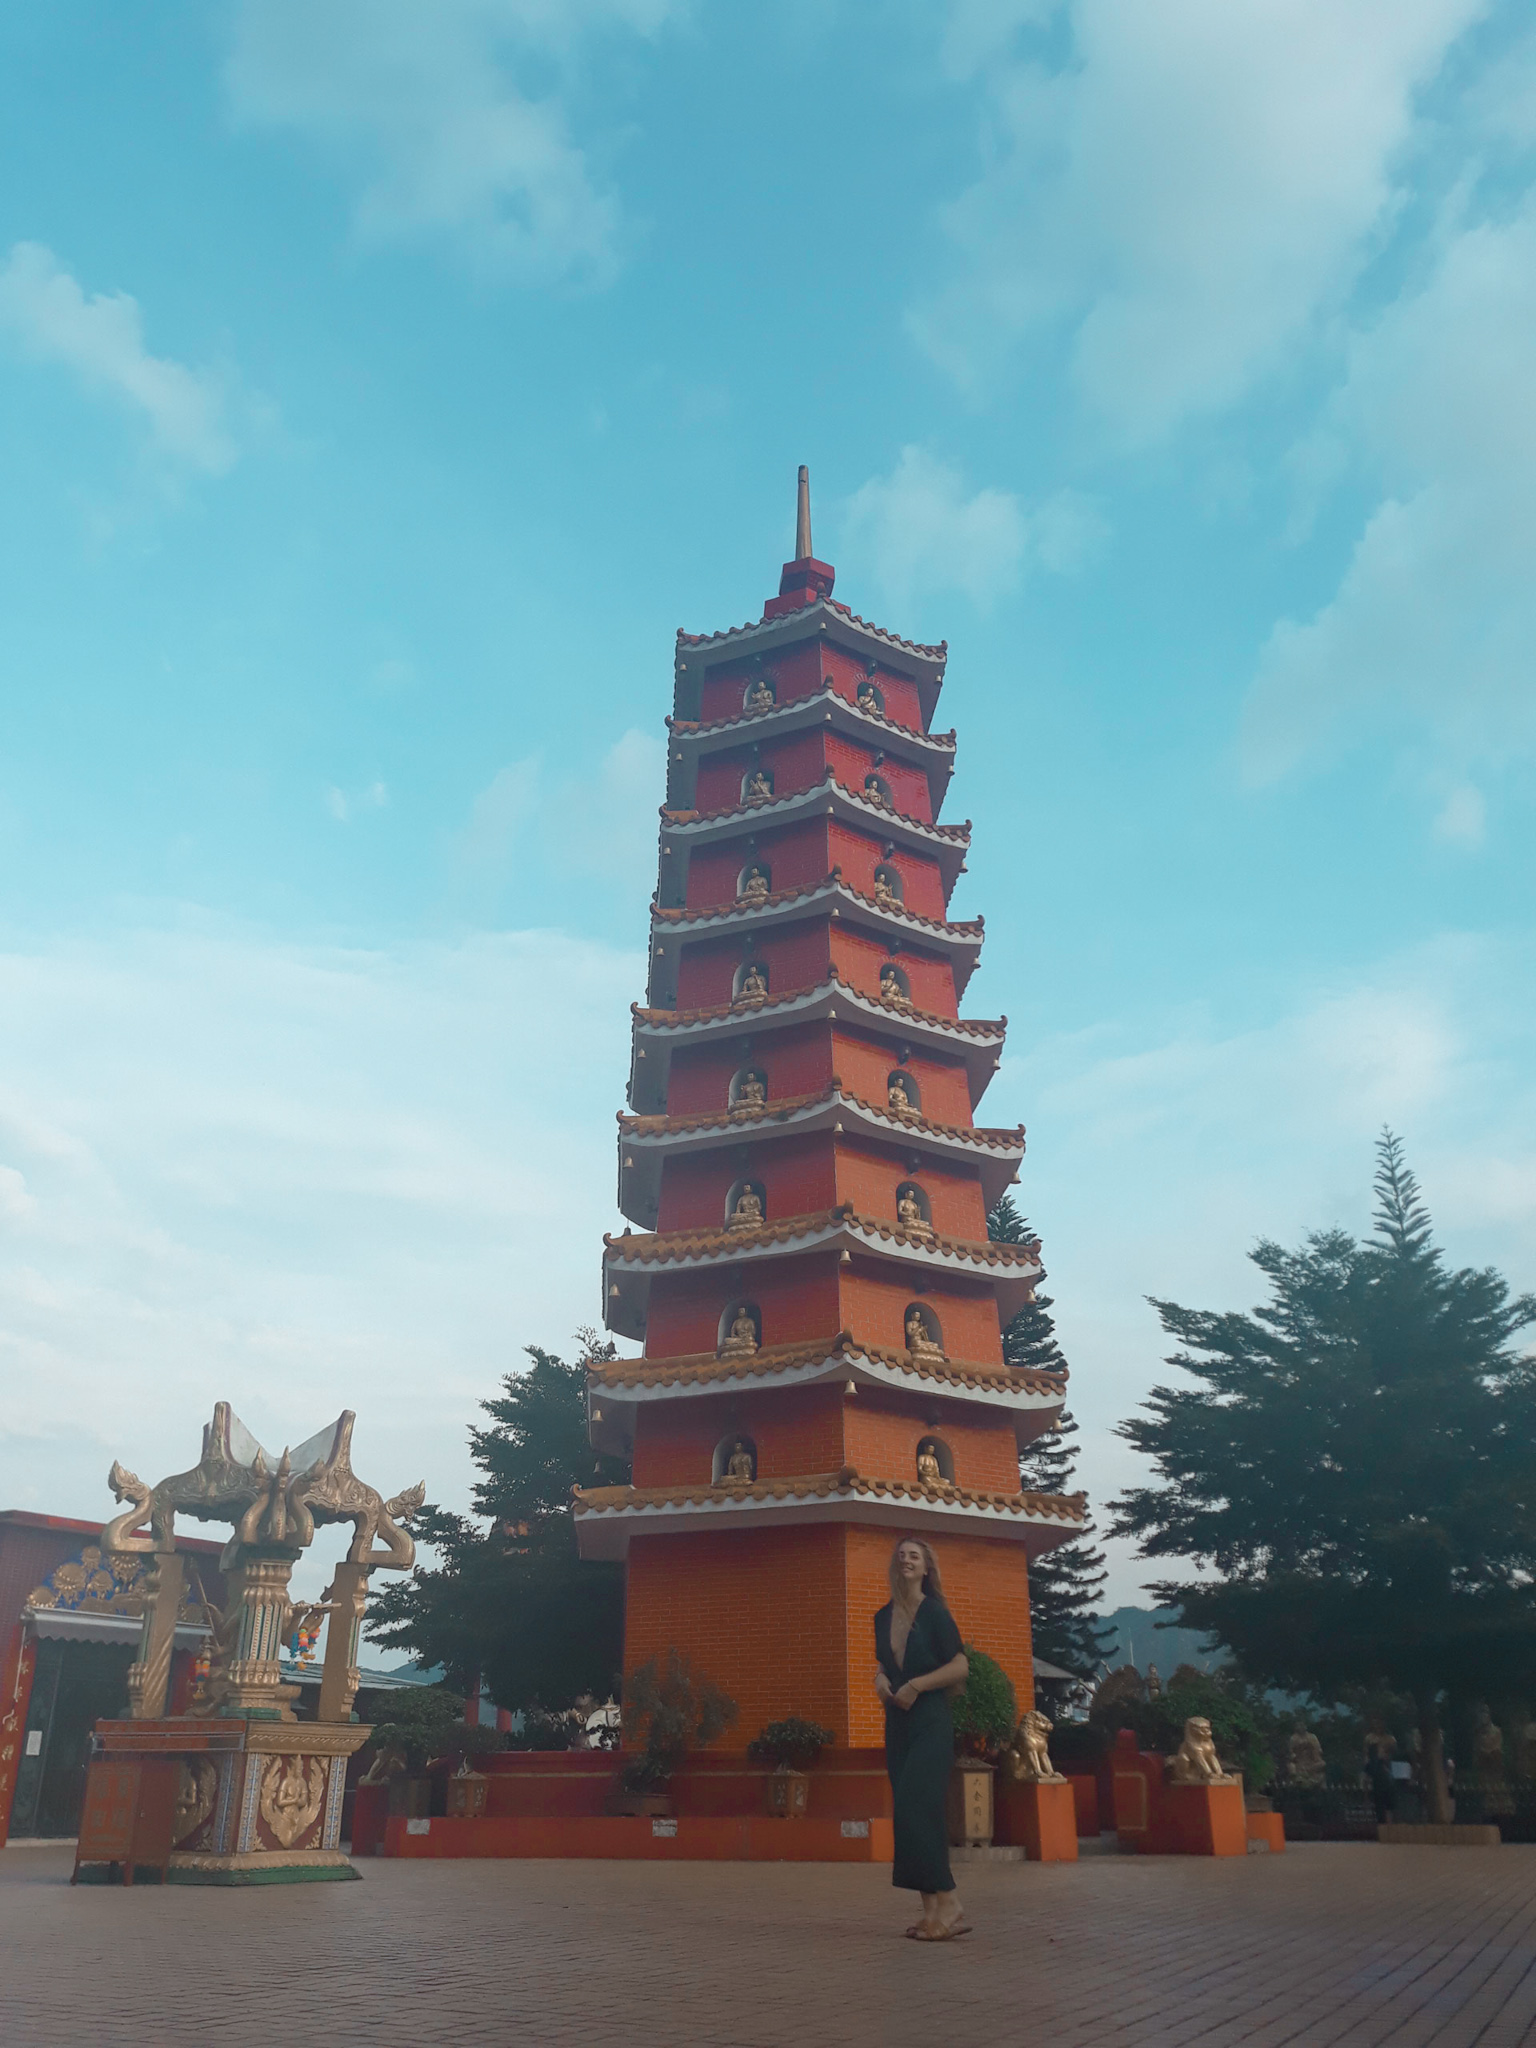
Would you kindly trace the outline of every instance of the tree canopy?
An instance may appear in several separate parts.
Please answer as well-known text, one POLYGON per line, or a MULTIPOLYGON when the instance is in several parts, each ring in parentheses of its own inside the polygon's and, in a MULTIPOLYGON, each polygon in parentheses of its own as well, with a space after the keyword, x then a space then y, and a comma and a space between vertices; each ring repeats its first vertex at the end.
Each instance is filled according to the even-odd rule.
POLYGON ((1153 1306, 1180 1347, 1168 1361, 1197 1384, 1159 1387, 1120 1433, 1153 1462, 1162 1483, 1130 1489, 1116 1504, 1115 1532, 1136 1536, 1143 1556, 1187 1559, 1215 1573, 1196 1585, 1163 1582, 1150 1589, 1233 1651, 1245 1669, 1268 1684, 1336 1699, 1347 1687, 1382 1686, 1414 1696, 1434 1779, 1442 1694, 1505 1694, 1536 1679, 1536 1365, 1510 1341, 1536 1318, 1536 1297, 1514 1296, 1496 1271, 1447 1268, 1398 1138, 1385 1132, 1378 1146, 1374 1232, 1362 1243, 1338 1228, 1311 1234, 1297 1251, 1264 1240, 1251 1255, 1269 1283, 1271 1300, 1251 1313, 1196 1311, 1159 1299, 1153 1306))
MULTIPOLYGON (((1109 1639, 1097 1629, 1097 1603, 1106 1578, 1103 1553, 1092 1545, 1090 1532, 1041 1555, 1030 1566, 1031 1627, 1035 1654, 1086 1677, 1102 1659, 1109 1639)), ((1056 1339, 1051 1297, 1039 1294, 1009 1322, 1003 1333, 1004 1359, 1013 1368, 1066 1374, 1070 1369, 1056 1339)), ((1019 1454, 1021 1489, 1056 1494, 1077 1492, 1075 1437, 1078 1425, 1064 1409, 1057 1428, 1033 1440, 1019 1454)), ((1005 1194, 988 1216, 989 1237, 996 1242, 1021 1243, 1034 1236, 1011 1195, 1005 1194)))
POLYGON ((459 1685, 481 1676, 498 1705, 562 1707, 583 1692, 603 1696, 617 1689, 622 1659, 623 1566, 578 1559, 571 1507, 572 1487, 626 1482, 626 1462, 594 1453, 587 1439, 585 1357, 613 1357, 613 1347, 582 1331, 583 1359, 572 1365, 535 1346, 526 1346, 529 1368, 506 1376, 501 1397, 480 1404, 491 1425, 470 1430, 471 1456, 482 1474, 473 1487, 474 1506, 490 1527, 430 1505, 416 1522, 418 1538, 438 1554, 435 1566, 418 1565, 408 1578, 375 1596, 370 1608, 369 1635, 383 1644, 410 1649, 426 1665, 441 1664, 459 1685))

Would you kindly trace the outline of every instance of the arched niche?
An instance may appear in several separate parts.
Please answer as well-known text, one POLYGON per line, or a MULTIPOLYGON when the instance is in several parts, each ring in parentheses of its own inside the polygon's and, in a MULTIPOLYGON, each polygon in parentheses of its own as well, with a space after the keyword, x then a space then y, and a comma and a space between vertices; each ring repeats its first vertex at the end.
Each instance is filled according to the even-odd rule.
POLYGON ((774 780, 773 771, 755 763, 744 772, 741 785, 741 800, 745 803, 765 801, 771 799, 774 793, 774 780))
POLYGON ((757 1067, 744 1067, 732 1076, 728 1089, 728 1105, 732 1108, 754 1109, 765 1103, 768 1095, 767 1078, 764 1071, 757 1067))
POLYGON ((749 1356, 761 1347, 762 1339, 762 1320, 760 1308, 752 1301, 736 1300, 727 1304, 720 1317, 717 1340, 717 1357, 749 1356))
POLYGON ((932 1481, 933 1474, 925 1469, 925 1455, 932 1458, 937 1464, 939 1477, 944 1483, 955 1484, 955 1476, 953 1454, 942 1438, 932 1433, 927 1433, 919 1440, 915 1454, 917 1477, 932 1481))
POLYGON ((732 997, 733 1002, 761 1001, 769 994, 770 982, 767 962, 755 957, 748 957, 742 963, 733 976, 732 997))
POLYGON ((755 1441, 744 1432, 731 1431, 721 1438, 713 1453, 711 1480, 713 1484, 751 1483, 756 1480, 758 1472, 758 1455, 755 1441), (750 1462, 750 1473, 731 1472, 732 1459, 737 1460, 739 1466, 743 1454, 750 1462))
POLYGON ((903 1228, 921 1235, 931 1235, 933 1229, 931 1203, 927 1191, 916 1181, 906 1180, 898 1185, 896 1192, 896 1218, 903 1228))
POLYGON ((915 1077, 905 1068, 891 1070, 887 1078, 887 1107, 895 1114, 919 1114, 921 1110, 921 1090, 915 1077))
POLYGON ((868 800, 888 809, 893 808, 892 794, 889 785, 881 775, 872 772, 866 776, 864 784, 864 794, 868 800))
POLYGON ((764 860, 752 859, 740 871, 737 879, 736 898, 738 902, 763 901, 772 890, 772 874, 770 864, 764 860))
POLYGON ((908 1303, 903 1312, 903 1344, 913 1358, 944 1358, 944 1349, 942 1328, 936 1313, 927 1302, 913 1301, 908 1303))
POLYGON ((884 898, 898 905, 904 903, 904 882, 899 869, 889 861, 882 861, 874 869, 874 894, 877 900, 884 898))
POLYGON ((766 711, 775 705, 777 696, 776 684, 772 676, 764 672, 758 672, 749 677, 744 687, 742 703, 743 711, 748 713, 766 711))
POLYGON ((912 1007, 912 1000, 910 980, 907 971, 889 960, 881 964, 879 972, 879 992, 884 999, 908 1008, 912 1007))
POLYGON ((756 1178, 745 1177, 736 1181, 728 1192, 725 1205, 724 1222, 728 1228, 743 1229, 755 1228, 766 1219, 766 1196, 763 1183, 756 1178))
POLYGON ((884 715, 885 703, 882 691, 869 674, 859 679, 856 690, 856 702, 860 708, 878 715, 884 715))

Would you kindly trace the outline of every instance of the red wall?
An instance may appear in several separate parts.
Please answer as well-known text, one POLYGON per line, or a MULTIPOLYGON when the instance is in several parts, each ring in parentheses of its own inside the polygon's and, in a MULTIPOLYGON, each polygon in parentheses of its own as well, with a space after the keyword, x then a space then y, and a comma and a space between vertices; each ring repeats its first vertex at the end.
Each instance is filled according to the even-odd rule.
POLYGON ((646 1357, 658 1358, 716 1352, 721 1313, 730 1301, 748 1299, 762 1312, 762 1343, 769 1347, 831 1338, 841 1327, 835 1251, 829 1251, 754 1263, 735 1283, 722 1271, 683 1273, 659 1272, 652 1284, 646 1332, 646 1357))
POLYGON ((1001 1332, 994 1291, 984 1281, 968 1282, 945 1275, 928 1280, 918 1297, 912 1274, 894 1270, 888 1261, 854 1254, 851 1266, 839 1268, 841 1324, 861 1341, 892 1349, 905 1349, 905 1313, 912 1300, 919 1297, 939 1320, 945 1351, 952 1358, 990 1364, 1001 1363, 1001 1332))

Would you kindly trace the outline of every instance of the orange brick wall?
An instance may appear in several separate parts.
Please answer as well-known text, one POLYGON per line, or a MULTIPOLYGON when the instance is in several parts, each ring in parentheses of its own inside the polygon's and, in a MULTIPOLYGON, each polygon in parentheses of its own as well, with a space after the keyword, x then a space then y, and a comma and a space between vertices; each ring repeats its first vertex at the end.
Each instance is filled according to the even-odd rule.
POLYGON ((889 1392, 864 1389, 845 1403, 842 1435, 847 1461, 863 1474, 889 1478, 915 1478, 918 1443, 926 1436, 939 1437, 953 1456, 955 1484, 982 1491, 1018 1492, 1019 1482, 1017 1443, 1010 1418, 989 1419, 984 1413, 889 1392))
MULTIPOLYGON (((887 1564, 899 1532, 857 1525, 823 1524, 800 1528, 636 1537, 631 1543, 627 1579, 625 1672, 675 1647, 738 1702, 739 1720, 717 1746, 720 1750, 742 1751, 768 1721, 797 1713, 832 1727, 841 1745, 870 1746, 883 1742, 883 1715, 874 1693, 873 1614, 888 1599, 887 1564)), ((1026 1560, 1021 1546, 1005 1541, 947 1536, 935 1544, 948 1598, 964 1638, 995 1657, 1014 1682, 1021 1714, 1033 1704, 1026 1560)))
POLYGON ((765 1346, 832 1338, 841 1327, 837 1278, 836 1251, 763 1262, 747 1271, 738 1282, 725 1272, 659 1273, 652 1285, 646 1331, 646 1357, 662 1358, 716 1351, 721 1313, 731 1300, 750 1299, 758 1305, 762 1316, 761 1340, 765 1346))
MULTIPOLYGON (((765 963, 771 992, 782 992, 818 985, 828 978, 830 947, 825 920, 807 917, 806 921, 765 931, 754 945, 754 956, 765 963)), ((746 956, 740 934, 717 940, 687 939, 676 986, 676 1008, 715 1007, 732 1002, 734 973, 746 956)), ((657 1005, 668 991, 655 981, 657 1005)), ((878 987, 877 968, 868 985, 878 987)))
POLYGON ((751 1066, 765 1074, 770 1100, 824 1091, 833 1077, 833 1058, 829 1047, 828 1026, 824 1021, 754 1033, 750 1014, 743 1013, 741 1036, 695 1048, 678 1048, 670 1063, 667 1111, 673 1115, 717 1113, 727 1108, 730 1081, 740 1069, 751 1066), (744 1049, 744 1039, 752 1039, 752 1051, 744 1049))
POLYGON ((907 1155, 893 1146, 874 1147, 844 1136, 836 1151, 836 1200, 852 1202, 859 1215, 896 1220, 898 1188, 911 1180, 928 1195, 933 1225, 942 1234, 974 1241, 986 1239, 986 1211, 976 1167, 945 1168, 926 1158, 915 1175, 908 1170, 907 1155))
MULTIPOLYGON (((847 1092, 882 1107, 886 1104, 889 1076, 898 1069, 889 1040, 882 1043, 847 1026, 840 1019, 833 1024, 833 1070, 847 1092)), ((972 1107, 964 1063, 940 1059, 925 1049, 914 1048, 903 1069, 916 1080, 922 1112, 936 1121, 963 1126, 971 1121, 972 1107)), ((914 963, 903 953, 901 961, 911 975, 914 963)), ((874 986, 878 989, 878 963, 874 970, 874 986)))
MULTIPOLYGON (((851 927, 846 920, 839 920, 832 930, 830 945, 831 959, 852 987, 879 995, 879 968, 892 957, 886 945, 868 932, 851 927)), ((908 976, 912 999, 917 1008, 953 1017, 956 1000, 953 978, 947 961, 934 956, 925 956, 905 944, 896 962, 908 976)), ((786 981, 784 987, 797 985, 786 981)))
POLYGON ((827 836, 828 869, 839 866, 846 884, 870 896, 874 893, 876 866, 888 865, 896 870, 902 882, 902 904, 915 914, 940 920, 946 916, 946 900, 936 861, 900 843, 888 858, 882 853, 880 840, 860 829, 832 821, 827 836))
POLYGON ((946 1276, 928 1281, 919 1297, 915 1292, 911 1275, 894 1274, 882 1262, 855 1255, 850 1266, 837 1269, 841 1310, 839 1327, 849 1329, 860 1341, 894 1349, 905 1348, 905 1311, 912 1299, 921 1299, 938 1317, 946 1351, 950 1357, 981 1363, 1001 1363, 1001 1333, 995 1295, 985 1283, 966 1284, 946 1276))
POLYGON ((845 1462, 842 1382, 805 1387, 767 1388, 646 1405, 641 1414, 633 1462, 633 1484, 642 1487, 682 1484, 696 1486, 710 1483, 714 1448, 727 1436, 744 1435, 756 1444, 759 1477, 765 1478, 834 1472, 845 1462))

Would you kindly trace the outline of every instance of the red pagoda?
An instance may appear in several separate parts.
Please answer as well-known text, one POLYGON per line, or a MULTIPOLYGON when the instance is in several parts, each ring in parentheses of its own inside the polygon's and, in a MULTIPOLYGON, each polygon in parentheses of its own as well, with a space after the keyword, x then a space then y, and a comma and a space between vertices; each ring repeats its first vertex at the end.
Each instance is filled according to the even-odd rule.
POLYGON ((807 473, 801 469, 795 553, 759 622, 707 636, 679 633, 646 1007, 635 1007, 629 1115, 620 1116, 619 1207, 634 1228, 605 1241, 604 1290, 607 1327, 644 1345, 642 1357, 589 1364, 590 1440, 632 1459, 632 1485, 585 1490, 574 1503, 582 1555, 627 1560, 625 1670, 676 1647, 740 1704, 729 1746, 742 1747, 767 1721, 796 1713, 833 1727, 840 1745, 868 1748, 883 1739, 870 1630, 894 1540, 909 1531, 935 1544, 962 1634, 1008 1670, 1022 1711, 1033 1702, 1027 1560, 1079 1531, 1084 1501, 1020 1492, 1018 1448, 1057 1421, 1062 1379, 1005 1365, 1001 1332, 1042 1276, 1038 1246, 990 1243, 986 1213, 1019 1172, 1025 1132, 978 1126, 973 1114, 1000 1060, 1006 1022, 961 1019, 958 1005, 982 950, 982 921, 950 921, 949 896, 964 867, 970 826, 938 823, 956 738, 932 730, 947 648, 906 642, 833 601, 834 570, 812 554, 807 473))

